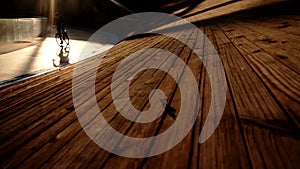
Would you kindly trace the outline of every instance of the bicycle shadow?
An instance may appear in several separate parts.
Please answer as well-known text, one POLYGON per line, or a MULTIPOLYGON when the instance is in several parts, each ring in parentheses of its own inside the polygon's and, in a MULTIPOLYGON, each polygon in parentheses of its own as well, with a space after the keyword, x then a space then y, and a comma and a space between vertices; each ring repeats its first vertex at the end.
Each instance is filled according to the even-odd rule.
POLYGON ((54 68, 55 67, 60 67, 65 66, 71 63, 69 61, 70 46, 69 45, 65 47, 64 46, 60 47, 59 52, 58 51, 56 55, 60 58, 59 60, 59 64, 56 63, 58 62, 54 59, 52 59, 53 63, 54 68))

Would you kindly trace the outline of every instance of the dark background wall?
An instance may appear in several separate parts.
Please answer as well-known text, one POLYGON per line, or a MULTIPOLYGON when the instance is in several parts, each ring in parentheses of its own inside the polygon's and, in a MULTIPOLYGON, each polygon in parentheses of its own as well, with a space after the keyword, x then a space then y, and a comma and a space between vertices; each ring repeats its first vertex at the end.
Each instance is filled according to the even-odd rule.
MULTIPOLYGON (((56 8, 55 11, 59 11, 64 17, 66 24, 87 27, 96 27, 101 25, 109 21, 115 17, 126 15, 126 12, 122 11, 118 7, 108 0, 54 0, 56 8)), ((10 0, 1 3, 0 10, 0 18, 4 18, 37 17, 49 17, 50 11, 50 0, 10 0)))
MULTIPOLYGON (((99 27, 108 22, 118 17, 130 14, 129 12, 119 7, 114 3, 109 0, 2 0, 0 7, 0 18, 32 17, 39 17, 43 16, 45 17, 49 17, 49 5, 51 1, 55 2, 56 6, 55 11, 58 11, 64 15, 64 19, 66 24, 79 26, 86 27, 99 27)), ((131 10, 135 12, 156 11, 162 11, 161 6, 166 3, 173 4, 183 3, 190 2, 198 0, 116 0, 131 10)))

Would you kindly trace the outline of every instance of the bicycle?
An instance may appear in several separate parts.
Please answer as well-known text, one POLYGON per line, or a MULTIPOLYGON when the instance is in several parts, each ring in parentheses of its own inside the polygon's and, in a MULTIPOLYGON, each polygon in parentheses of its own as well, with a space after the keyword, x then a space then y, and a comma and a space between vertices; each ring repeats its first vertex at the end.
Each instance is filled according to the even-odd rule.
POLYGON ((59 46, 62 47, 63 47, 65 43, 67 47, 68 45, 69 47, 69 36, 68 36, 66 28, 65 30, 64 28, 62 32, 57 32, 55 36, 56 41, 59 46))
POLYGON ((56 54, 59 58, 59 64, 57 64, 56 59, 52 59, 53 63, 54 68, 55 67, 59 67, 64 66, 70 64, 69 61, 70 46, 65 46, 67 47, 62 47, 59 49, 58 50, 56 54))

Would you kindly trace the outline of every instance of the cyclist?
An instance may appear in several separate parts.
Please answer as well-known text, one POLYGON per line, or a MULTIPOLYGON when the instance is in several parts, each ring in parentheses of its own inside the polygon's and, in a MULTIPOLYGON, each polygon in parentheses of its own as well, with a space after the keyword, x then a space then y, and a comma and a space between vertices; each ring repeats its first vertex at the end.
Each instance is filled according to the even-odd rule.
MULTIPOLYGON (((62 15, 58 12, 56 12, 55 19, 55 23, 57 32, 61 35, 65 31, 64 28, 65 30, 64 26, 63 19, 62 15)), ((60 36, 60 37, 60 43, 62 46, 63 42, 62 36, 60 36)))

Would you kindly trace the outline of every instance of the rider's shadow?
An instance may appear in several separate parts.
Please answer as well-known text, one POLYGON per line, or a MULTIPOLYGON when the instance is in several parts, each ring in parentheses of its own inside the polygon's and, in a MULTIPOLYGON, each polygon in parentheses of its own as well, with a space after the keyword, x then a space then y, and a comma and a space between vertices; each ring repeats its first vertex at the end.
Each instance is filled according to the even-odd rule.
POLYGON ((61 47, 59 51, 58 53, 57 51, 57 56, 59 56, 60 60, 58 65, 56 61, 57 60, 53 59, 53 66, 55 67, 59 67, 64 66, 70 64, 69 62, 69 58, 70 48, 69 46, 65 47, 61 47))

